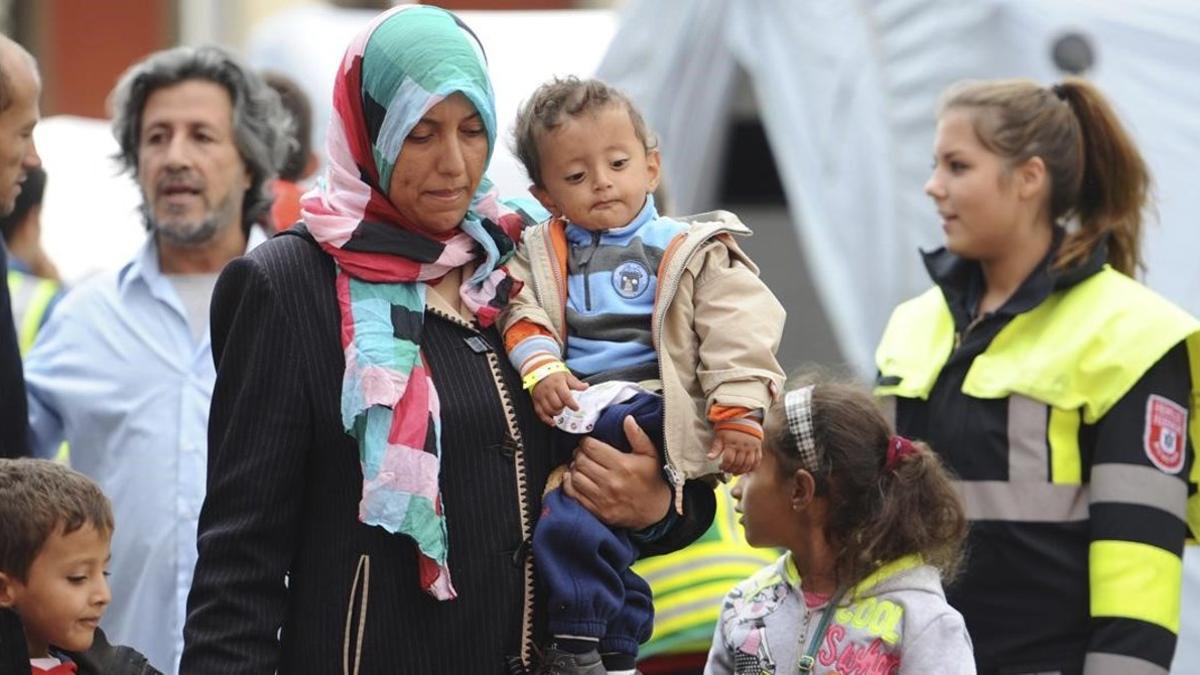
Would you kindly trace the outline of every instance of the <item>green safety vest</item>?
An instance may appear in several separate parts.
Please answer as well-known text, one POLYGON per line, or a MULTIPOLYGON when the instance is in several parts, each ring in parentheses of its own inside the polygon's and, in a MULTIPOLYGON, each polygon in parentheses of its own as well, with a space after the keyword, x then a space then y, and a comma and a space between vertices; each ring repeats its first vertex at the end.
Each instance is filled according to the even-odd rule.
POLYGON ((9 270, 7 280, 20 352, 23 358, 32 346, 50 303, 60 288, 57 282, 14 270, 9 270))
MULTIPOLYGON (((9 270, 7 280, 20 355, 25 357, 33 345, 51 301, 61 288, 57 282, 14 270, 9 270)), ((55 458, 60 463, 69 464, 69 450, 67 444, 63 441, 55 458)))
POLYGON ((645 658, 665 654, 708 653, 724 597, 736 585, 777 560, 779 553, 776 549, 757 549, 747 544, 727 485, 719 485, 716 490, 716 510, 713 524, 696 542, 676 552, 639 561, 631 568, 651 586, 655 611, 653 632, 650 641, 641 647, 638 657, 645 658))
MULTIPOLYGON (((1065 291, 1053 293, 1037 307, 1013 318, 973 362, 961 387, 964 394, 981 399, 998 399, 1020 394, 1051 406, 1048 434, 1057 451, 1052 456, 1052 482, 1079 484, 1082 467, 1077 444, 1073 441, 1080 419, 1091 425, 1099 420, 1174 346, 1186 340, 1192 385, 1188 432, 1194 448, 1200 448, 1200 421, 1196 414, 1200 400, 1200 321, 1145 287, 1106 265, 1102 270, 1065 291), (1073 444, 1075 452, 1060 452, 1073 444)), ((881 383, 874 391, 878 395, 926 400, 955 345, 954 321, 940 288, 936 287, 896 308, 875 355, 881 383)), ((1200 492, 1188 499, 1187 520, 1193 536, 1200 531, 1200 492)), ((1200 482, 1200 461, 1193 463, 1189 483, 1200 482)))

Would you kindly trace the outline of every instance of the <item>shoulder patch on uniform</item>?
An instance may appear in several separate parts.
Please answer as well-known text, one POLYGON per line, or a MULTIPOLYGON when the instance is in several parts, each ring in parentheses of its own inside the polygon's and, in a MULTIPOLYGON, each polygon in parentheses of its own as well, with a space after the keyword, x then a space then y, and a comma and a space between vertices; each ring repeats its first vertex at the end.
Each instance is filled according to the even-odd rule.
POLYGON ((1162 396, 1154 394, 1148 397, 1145 419, 1144 448, 1147 456, 1155 466, 1167 473, 1176 474, 1183 468, 1185 455, 1187 420, 1187 410, 1181 405, 1162 396))

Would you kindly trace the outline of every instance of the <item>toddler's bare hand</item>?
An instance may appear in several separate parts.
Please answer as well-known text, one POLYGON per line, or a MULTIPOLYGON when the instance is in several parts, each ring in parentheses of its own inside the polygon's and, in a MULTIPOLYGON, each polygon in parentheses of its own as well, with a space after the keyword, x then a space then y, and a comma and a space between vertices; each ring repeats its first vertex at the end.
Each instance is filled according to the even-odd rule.
POLYGON ((762 441, 753 435, 730 429, 720 429, 715 432, 714 440, 708 455, 709 460, 721 457, 721 470, 737 475, 746 473, 754 469, 761 462, 762 452, 762 441))
POLYGON ((569 372, 558 372, 547 376, 541 380, 533 387, 532 394, 535 410, 539 418, 548 425, 554 426, 554 418, 561 413, 564 407, 568 407, 574 410, 579 410, 578 405, 571 392, 584 390, 588 388, 587 384, 581 381, 569 372))

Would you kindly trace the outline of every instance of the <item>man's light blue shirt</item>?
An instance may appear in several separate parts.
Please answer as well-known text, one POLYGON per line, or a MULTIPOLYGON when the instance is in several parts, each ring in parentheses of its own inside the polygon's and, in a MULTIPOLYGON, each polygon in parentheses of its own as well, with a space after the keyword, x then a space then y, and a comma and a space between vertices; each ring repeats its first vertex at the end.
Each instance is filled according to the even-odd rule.
MULTIPOLYGON (((161 271, 154 239, 150 236, 138 255, 114 273, 101 274, 68 293, 40 333, 25 362, 33 452, 39 457, 54 458, 64 438, 70 445, 70 464, 96 481, 112 501, 116 526, 112 542, 111 583, 113 599, 101 623, 111 642, 136 647, 157 669, 176 673, 183 644, 182 634, 188 592, 196 559, 197 520, 205 493, 208 413, 215 377, 208 329, 198 341, 192 337, 184 307, 170 279, 161 271)), ((250 233, 248 250, 266 238, 257 226, 250 233)))

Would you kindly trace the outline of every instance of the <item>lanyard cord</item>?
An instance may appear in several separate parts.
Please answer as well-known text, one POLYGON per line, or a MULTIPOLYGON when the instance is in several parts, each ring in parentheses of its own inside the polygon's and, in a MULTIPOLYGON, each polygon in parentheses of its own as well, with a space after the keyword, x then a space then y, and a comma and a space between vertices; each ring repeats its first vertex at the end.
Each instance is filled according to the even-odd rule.
MULTIPOLYGON (((831 598, 814 634, 807 650, 798 659, 796 669, 798 673, 811 673, 816 664, 816 654, 819 649, 831 619, 845 593, 845 589, 841 589, 831 598)), ((802 649, 807 638, 807 631, 809 612, 806 607, 804 628, 799 645, 802 649)))

